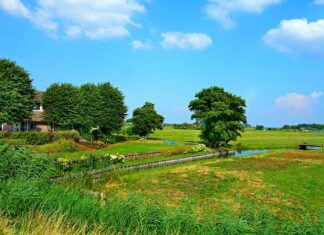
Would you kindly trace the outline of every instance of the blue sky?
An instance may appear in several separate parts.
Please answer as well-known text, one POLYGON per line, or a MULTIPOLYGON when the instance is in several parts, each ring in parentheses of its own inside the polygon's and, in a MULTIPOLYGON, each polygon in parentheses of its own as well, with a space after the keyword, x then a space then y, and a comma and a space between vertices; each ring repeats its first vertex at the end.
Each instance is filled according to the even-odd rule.
POLYGON ((147 101, 155 103, 157 109, 169 123, 190 121, 190 113, 187 109, 188 104, 201 89, 214 85, 220 86, 233 93, 241 96, 247 100, 247 114, 249 123, 270 126, 280 126, 287 123, 314 122, 323 123, 324 109, 324 10, 324 0, 152 0, 0 0, 0 57, 12 59, 29 71, 37 89, 44 90, 53 82, 68 82, 78 85, 88 82, 96 83, 109 81, 123 92, 130 112, 147 101))

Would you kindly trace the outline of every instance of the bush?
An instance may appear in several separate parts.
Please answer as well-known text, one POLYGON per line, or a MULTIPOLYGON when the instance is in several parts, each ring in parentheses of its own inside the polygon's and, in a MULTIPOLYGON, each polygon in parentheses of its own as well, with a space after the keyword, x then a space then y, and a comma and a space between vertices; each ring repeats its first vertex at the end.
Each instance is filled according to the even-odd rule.
POLYGON ((63 131, 53 132, 49 134, 53 134, 53 139, 51 140, 56 141, 60 139, 67 139, 78 140, 80 137, 80 135, 78 131, 74 130, 71 130, 67 131, 63 131))
POLYGON ((188 149, 187 149, 186 153, 195 153, 202 152, 207 150, 206 146, 203 144, 200 144, 193 146, 188 149))
POLYGON ((61 152, 75 152, 78 148, 77 144, 73 141, 75 140, 68 139, 70 140, 66 139, 61 139, 56 142, 56 143, 58 146, 58 151, 61 152))
POLYGON ((4 144, 10 147, 14 147, 18 148, 22 147, 26 145, 26 140, 20 139, 8 139, 4 141, 4 144))
POLYGON ((47 132, 43 132, 31 131, 29 132, 14 132, 11 134, 10 139, 18 139, 25 140, 25 143, 31 145, 41 145, 49 143, 49 137, 47 132))

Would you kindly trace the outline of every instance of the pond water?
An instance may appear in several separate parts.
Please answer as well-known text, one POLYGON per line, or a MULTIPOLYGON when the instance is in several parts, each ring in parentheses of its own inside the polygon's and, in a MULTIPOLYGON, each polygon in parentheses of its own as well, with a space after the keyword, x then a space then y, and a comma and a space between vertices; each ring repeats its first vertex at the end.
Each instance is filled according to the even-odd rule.
POLYGON ((320 150, 323 148, 318 146, 314 146, 312 147, 307 147, 308 150, 320 150))
POLYGON ((251 155, 260 154, 268 152, 268 150, 246 150, 244 151, 235 151, 234 155, 230 155, 232 156, 237 157, 247 156, 251 155))

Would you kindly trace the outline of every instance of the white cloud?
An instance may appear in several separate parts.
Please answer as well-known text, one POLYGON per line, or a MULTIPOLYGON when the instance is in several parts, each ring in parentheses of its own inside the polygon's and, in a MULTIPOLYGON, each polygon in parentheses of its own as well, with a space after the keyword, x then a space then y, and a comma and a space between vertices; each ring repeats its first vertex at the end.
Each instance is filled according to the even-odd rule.
POLYGON ((146 10, 143 4, 140 3, 140 0, 58 0, 36 0, 36 6, 32 9, 28 8, 19 0, 0 0, 0 7, 12 15, 24 17, 34 23, 36 26, 53 34, 58 34, 63 31, 69 37, 84 36, 93 39, 122 37, 129 35, 129 26, 141 27, 141 25, 133 21, 134 14, 145 13, 146 10))
POLYGON ((323 96, 323 92, 314 92, 309 95, 305 95, 296 93, 290 93, 284 96, 278 97, 275 101, 275 110, 278 111, 283 111, 288 113, 289 114, 293 114, 297 115, 304 114, 311 112, 312 110, 313 105, 323 96))
POLYGON ((324 4, 324 0, 314 0, 314 4, 315 4, 319 5, 324 4))
POLYGON ((224 28, 232 28, 236 26, 232 19, 232 14, 241 12, 246 13, 261 13, 267 8, 272 5, 278 4, 282 2, 282 0, 208 0, 208 5, 205 7, 205 11, 209 18, 213 19, 221 23, 224 28))
POLYGON ((151 50, 153 49, 153 45, 152 45, 151 41, 149 41, 143 42, 139 40, 136 40, 132 41, 132 48, 135 50, 151 50))
POLYGON ((295 54, 301 56, 305 55, 306 56, 324 57, 324 19, 319 20, 314 22, 309 22, 305 19, 292 19, 290 20, 282 20, 279 27, 274 29, 269 30, 263 39, 265 43, 271 47, 283 52, 295 54))
POLYGON ((193 50, 201 50, 205 49, 210 46, 213 42, 211 38, 206 34, 200 33, 192 33, 172 32, 161 33, 162 40, 161 44, 164 49, 172 49, 193 50))

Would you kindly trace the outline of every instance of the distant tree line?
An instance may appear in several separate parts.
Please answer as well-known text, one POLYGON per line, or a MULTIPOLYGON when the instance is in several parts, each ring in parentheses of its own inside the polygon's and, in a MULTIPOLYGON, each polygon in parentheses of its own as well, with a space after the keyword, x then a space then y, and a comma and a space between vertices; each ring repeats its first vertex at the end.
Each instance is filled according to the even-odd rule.
POLYGON ((285 125, 280 129, 287 130, 306 130, 311 131, 324 130, 324 124, 307 124, 303 123, 305 124, 291 125, 285 125))
POLYGON ((200 130, 202 128, 201 124, 197 123, 191 123, 183 122, 185 123, 175 124, 164 124, 165 127, 170 127, 175 129, 179 129, 196 130, 200 130))

